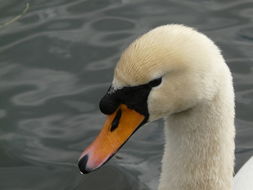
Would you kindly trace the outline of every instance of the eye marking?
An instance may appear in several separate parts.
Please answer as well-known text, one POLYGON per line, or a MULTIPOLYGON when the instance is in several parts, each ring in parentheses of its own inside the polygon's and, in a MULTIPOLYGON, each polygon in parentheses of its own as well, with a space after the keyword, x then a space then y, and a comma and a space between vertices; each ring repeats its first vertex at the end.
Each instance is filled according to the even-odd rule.
POLYGON ((153 80, 148 83, 150 85, 148 86, 154 87, 160 85, 162 81, 162 77, 158 78, 153 80))
POLYGON ((122 112, 120 108, 117 112, 115 117, 111 125, 110 131, 112 132, 118 127, 122 112))
MULTIPOLYGON (((99 107, 102 113, 109 115, 114 113, 118 108, 120 104, 124 104, 128 106, 130 108, 143 114, 144 115, 148 115, 147 104, 147 99, 149 94, 153 87, 160 85, 162 81, 162 77, 161 77, 148 82, 148 83, 136 86, 129 86, 118 89, 116 89, 112 86, 111 85, 107 92, 101 100, 100 99, 99 107)), ((115 121, 112 122, 111 131, 115 130, 118 126, 117 127, 120 118, 121 116, 121 110, 120 113, 118 111, 115 118, 115 121), (118 115, 118 120, 117 118, 118 115)))

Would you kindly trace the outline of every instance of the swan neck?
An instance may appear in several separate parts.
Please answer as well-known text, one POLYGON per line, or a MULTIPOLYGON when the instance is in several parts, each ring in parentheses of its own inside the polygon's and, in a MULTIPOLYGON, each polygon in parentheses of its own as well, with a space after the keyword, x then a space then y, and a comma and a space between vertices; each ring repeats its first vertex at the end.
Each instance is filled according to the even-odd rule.
POLYGON ((234 161, 234 108, 233 93, 229 93, 222 93, 216 97, 211 101, 202 103, 195 107, 186 111, 176 114, 170 116, 165 119, 165 149, 162 164, 162 171, 160 181, 159 190, 232 190, 232 184, 234 161))

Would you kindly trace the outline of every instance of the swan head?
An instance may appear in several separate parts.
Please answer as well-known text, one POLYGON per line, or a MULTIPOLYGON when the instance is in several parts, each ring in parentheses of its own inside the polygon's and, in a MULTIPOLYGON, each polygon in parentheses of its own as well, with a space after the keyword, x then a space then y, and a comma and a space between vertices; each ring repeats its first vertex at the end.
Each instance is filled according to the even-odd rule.
POLYGON ((109 115, 100 133, 93 143, 87 148, 83 152, 79 160, 79 168, 83 173, 87 173, 98 168, 111 158, 139 127, 148 122, 167 117, 173 114, 182 112, 193 107, 202 102, 210 100, 216 95, 220 87, 225 64, 218 48, 209 38, 191 28, 181 25, 164 25, 156 28, 143 35, 132 43, 122 54, 115 68, 113 81, 111 86, 100 102, 100 108, 103 113, 109 115))

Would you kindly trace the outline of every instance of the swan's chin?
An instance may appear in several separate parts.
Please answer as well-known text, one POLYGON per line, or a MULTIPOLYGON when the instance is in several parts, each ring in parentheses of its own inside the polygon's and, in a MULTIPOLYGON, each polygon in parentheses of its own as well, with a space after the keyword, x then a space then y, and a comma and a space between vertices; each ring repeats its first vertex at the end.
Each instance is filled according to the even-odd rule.
POLYGON ((104 125, 96 139, 84 150, 80 157, 78 164, 79 168, 82 173, 88 173, 97 169, 106 163, 124 144, 139 127, 144 124, 146 120, 145 116, 139 113, 134 110, 130 109, 125 105, 121 104, 117 110, 112 114, 108 116, 104 124, 104 125))

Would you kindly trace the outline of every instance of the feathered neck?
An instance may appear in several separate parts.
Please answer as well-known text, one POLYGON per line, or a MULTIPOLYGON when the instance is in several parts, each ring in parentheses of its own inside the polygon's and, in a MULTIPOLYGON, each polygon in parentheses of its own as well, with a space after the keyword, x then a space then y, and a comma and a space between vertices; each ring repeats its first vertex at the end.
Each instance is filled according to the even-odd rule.
POLYGON ((235 133, 234 126, 234 97, 232 84, 228 81, 220 90, 217 96, 211 101, 202 103, 190 109, 180 113, 172 115, 165 119, 165 135, 166 141, 164 154, 162 162, 162 171, 160 181, 159 190, 232 190, 232 183, 234 163, 234 137, 235 133))

